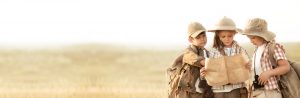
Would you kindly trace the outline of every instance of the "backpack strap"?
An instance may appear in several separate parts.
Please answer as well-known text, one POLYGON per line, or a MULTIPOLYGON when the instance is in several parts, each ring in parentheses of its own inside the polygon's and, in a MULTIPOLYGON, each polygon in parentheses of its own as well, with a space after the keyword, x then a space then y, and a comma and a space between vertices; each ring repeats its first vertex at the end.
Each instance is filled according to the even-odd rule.
POLYGON ((277 63, 275 58, 274 57, 275 51, 276 43, 269 42, 268 44, 269 44, 267 48, 268 48, 268 53, 269 59, 271 62, 271 63, 273 70, 276 66, 277 68, 277 63))

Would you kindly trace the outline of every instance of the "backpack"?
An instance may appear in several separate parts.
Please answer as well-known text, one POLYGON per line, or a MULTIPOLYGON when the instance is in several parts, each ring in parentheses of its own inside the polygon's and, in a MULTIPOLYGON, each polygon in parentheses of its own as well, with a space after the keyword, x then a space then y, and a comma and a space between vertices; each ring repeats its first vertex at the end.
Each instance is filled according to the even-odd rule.
MULTIPOLYGON (((290 71, 285 74, 280 76, 279 83, 281 93, 283 98, 300 98, 300 68, 300 64, 289 60, 288 61, 290 65, 290 71)), ((274 51, 276 44, 271 44, 271 45, 268 52, 271 62, 273 66, 273 68, 277 66, 277 65, 273 63, 277 61, 275 60, 274 55, 274 51)), ((284 49, 281 47, 280 47, 280 48, 284 49)))
MULTIPOLYGON (((185 63, 182 62, 184 61, 183 58, 184 54, 182 54, 178 57, 177 57, 172 65, 172 66, 167 69, 168 87, 168 98, 176 98, 177 94, 178 96, 179 91, 184 89, 184 88, 186 87, 181 85, 185 85, 183 81, 187 81, 191 80, 190 72, 186 72, 189 71, 191 71, 190 67, 191 68, 195 66, 190 66, 189 64, 185 63)), ((200 80, 198 87, 203 89, 202 95, 202 98, 213 98, 213 92, 211 88, 212 87, 207 84, 206 80, 200 80)), ((188 89, 191 90, 187 85, 187 89, 185 89, 186 90, 188 89)), ((200 72, 200 69, 199 70, 200 72)))
POLYGON ((183 65, 182 58, 183 60, 183 54, 181 55, 175 59, 174 64, 173 62, 172 66, 167 69, 168 87, 168 98, 175 98, 177 93, 178 89, 179 82, 181 77, 180 78, 180 74, 184 66, 183 65))

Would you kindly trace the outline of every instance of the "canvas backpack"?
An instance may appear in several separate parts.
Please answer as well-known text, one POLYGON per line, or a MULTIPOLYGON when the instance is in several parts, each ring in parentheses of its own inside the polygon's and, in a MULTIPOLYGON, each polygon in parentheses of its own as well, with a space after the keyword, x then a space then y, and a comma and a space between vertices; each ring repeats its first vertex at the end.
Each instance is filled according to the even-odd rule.
MULTIPOLYGON (((300 64, 289 60, 288 61, 290 65, 290 71, 285 74, 280 76, 279 79, 279 84, 281 93, 283 98, 300 98, 300 74, 299 76, 300 70, 300 64)), ((275 47, 277 43, 275 44, 271 44, 269 48, 269 52, 268 54, 270 58, 272 64, 274 69, 277 66, 276 61, 274 57, 274 53, 275 47)), ((282 46, 281 48, 283 49, 282 46)))
POLYGON ((168 86, 168 98, 175 98, 178 91, 177 92, 179 83, 181 76, 180 78, 180 74, 184 66, 183 67, 182 57, 183 59, 183 54, 181 55, 178 57, 177 57, 172 66, 167 69, 168 86))

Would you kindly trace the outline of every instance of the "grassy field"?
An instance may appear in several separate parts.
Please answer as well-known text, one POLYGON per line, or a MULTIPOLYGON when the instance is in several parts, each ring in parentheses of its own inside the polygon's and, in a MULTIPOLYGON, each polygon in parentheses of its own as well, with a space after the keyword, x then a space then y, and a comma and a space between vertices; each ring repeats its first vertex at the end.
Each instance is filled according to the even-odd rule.
MULTIPOLYGON (((166 98, 167 94, 166 89, 167 86, 165 70, 171 64, 173 59, 181 53, 183 48, 170 50, 162 49, 149 49, 145 48, 141 49, 135 48, 129 48, 118 46, 114 46, 94 44, 87 44, 83 45, 78 45, 55 48, 35 49, 11 48, 0 48, 0 98, 166 98)), ((300 43, 289 43, 285 45, 288 52, 288 57, 296 61, 300 61, 300 54, 296 51, 300 49, 300 43)), ((251 54, 254 46, 247 45, 243 45, 251 54)))

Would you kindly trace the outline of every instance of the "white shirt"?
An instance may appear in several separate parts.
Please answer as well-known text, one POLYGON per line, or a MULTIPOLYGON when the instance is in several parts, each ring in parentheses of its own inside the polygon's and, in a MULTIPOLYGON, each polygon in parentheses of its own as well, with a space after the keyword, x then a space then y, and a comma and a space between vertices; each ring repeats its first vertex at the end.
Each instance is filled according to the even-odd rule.
POLYGON ((262 72, 261 65, 261 61, 260 61, 264 50, 266 46, 266 44, 262 44, 264 45, 259 46, 256 50, 254 55, 252 59, 253 59, 252 62, 252 66, 254 66, 256 75, 260 75, 262 72))
POLYGON ((233 56, 234 54, 233 55, 234 49, 232 48, 224 48, 224 53, 225 51, 226 56, 233 56))

